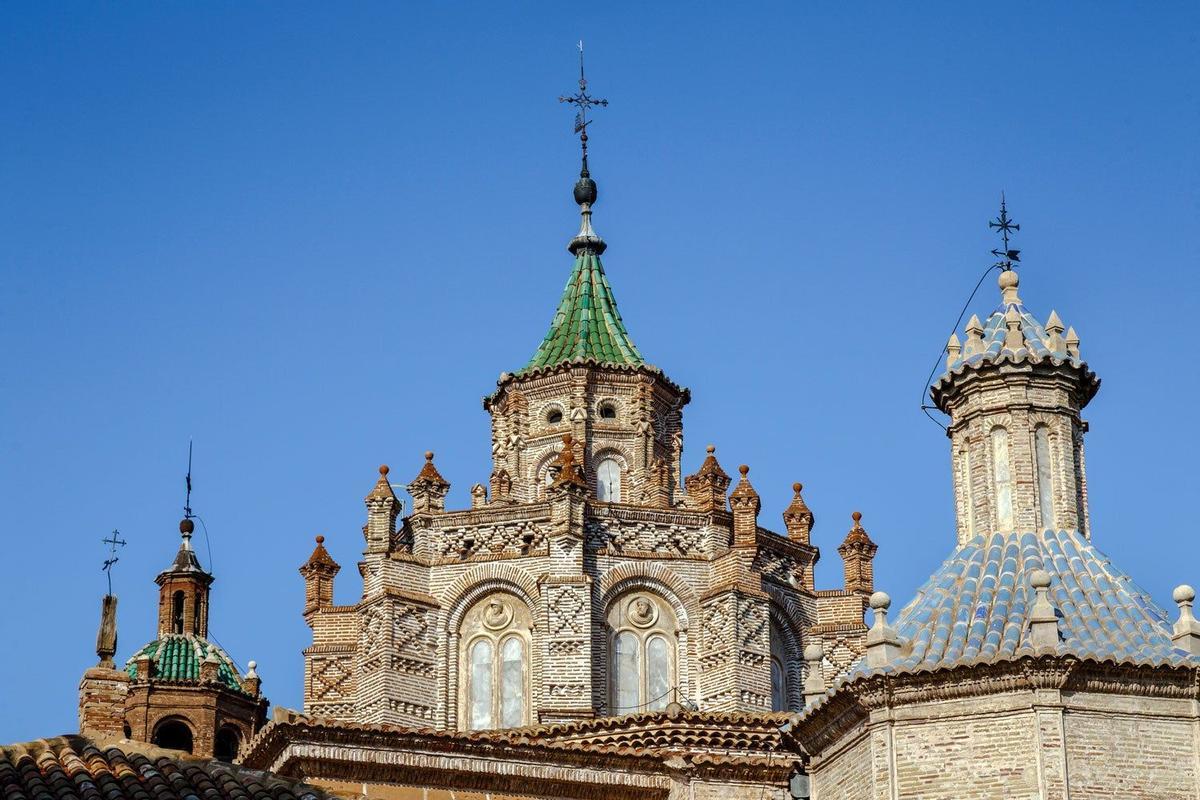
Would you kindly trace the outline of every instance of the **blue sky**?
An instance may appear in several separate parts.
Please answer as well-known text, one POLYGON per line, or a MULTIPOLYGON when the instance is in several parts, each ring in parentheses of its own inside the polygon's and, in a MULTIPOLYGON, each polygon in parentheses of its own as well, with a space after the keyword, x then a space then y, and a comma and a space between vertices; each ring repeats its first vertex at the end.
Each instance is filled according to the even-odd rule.
MULTIPOLYGON (((241 664, 255 658, 272 702, 300 705, 303 585, 296 571, 320 533, 341 565, 337 601, 356 600, 364 497, 385 461, 404 484, 432 448, 458 507, 489 471, 488 420, 479 403, 500 372, 522 366, 545 332, 572 262, 564 247, 578 224, 570 190, 578 169, 571 112, 555 100, 575 87, 575 40, 585 38, 592 90, 611 101, 592 127, 592 170, 602 193, 593 222, 610 245, 604 261, 627 325, 643 354, 694 393, 685 415, 685 471, 694 471, 711 441, 729 472, 744 461, 763 500, 762 523, 776 528, 796 479, 815 513, 819 588, 841 584, 837 548, 856 508, 879 547, 876 582, 903 603, 954 546, 947 439, 918 409, 925 377, 995 243, 987 228, 1003 188, 1022 231, 1024 301, 1043 320, 1052 307, 1081 334, 1083 354, 1105 383, 1086 413, 1093 540, 1169 608, 1174 584, 1200 581, 1194 538, 1197 373, 1190 362, 1199 294, 1200 7, 1193 3, 919 4, 565 4, 24 4, 0 10, 0 298, 0 346, 5 357, 0 420, 0 743, 73 731, 78 677, 91 663, 103 579, 101 538, 116 527, 129 542, 115 571, 122 659, 154 635, 155 576, 175 552, 189 436, 196 440, 194 505, 207 524, 215 573, 212 632, 241 664)), ((990 279, 972 308, 985 313, 998 299, 990 279)))

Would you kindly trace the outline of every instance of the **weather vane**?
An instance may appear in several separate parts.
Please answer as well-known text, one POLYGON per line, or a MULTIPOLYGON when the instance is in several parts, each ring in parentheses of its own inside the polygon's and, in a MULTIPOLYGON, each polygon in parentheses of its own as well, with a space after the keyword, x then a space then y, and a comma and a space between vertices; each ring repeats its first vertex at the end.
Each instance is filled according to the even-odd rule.
POLYGON ((185 479, 186 489, 185 504, 184 508, 185 514, 185 519, 191 519, 193 515, 190 505, 190 496, 192 489, 192 464, 193 444, 191 439, 189 439, 189 450, 188 469, 185 479))
POLYGON ((587 93, 587 83, 584 72, 584 47, 581 39, 578 44, 580 63, 579 91, 573 96, 560 96, 559 101, 573 105, 578 108, 574 126, 574 132, 579 134, 583 153, 584 172, 587 172, 587 144, 588 138, 586 128, 592 121, 587 119, 588 109, 592 107, 606 107, 608 103, 607 99, 594 98, 587 93))
POLYGON ((998 231, 1002 237, 1003 243, 1003 249, 994 249, 990 252, 999 259, 996 265, 1006 270, 1012 270, 1015 262, 1020 262, 1020 250, 1010 249, 1009 240, 1011 233, 1020 230, 1020 225, 1015 223, 1008 217, 1004 193, 1002 192, 1000 215, 997 220, 988 222, 989 227, 998 231))
POLYGON ((108 538, 102 539, 102 543, 108 545, 109 551, 109 556, 104 562, 102 568, 106 573, 108 584, 108 595, 112 596, 112 582, 111 580, 112 568, 119 560, 117 553, 117 548, 128 544, 125 540, 119 538, 119 530, 114 529, 108 538))

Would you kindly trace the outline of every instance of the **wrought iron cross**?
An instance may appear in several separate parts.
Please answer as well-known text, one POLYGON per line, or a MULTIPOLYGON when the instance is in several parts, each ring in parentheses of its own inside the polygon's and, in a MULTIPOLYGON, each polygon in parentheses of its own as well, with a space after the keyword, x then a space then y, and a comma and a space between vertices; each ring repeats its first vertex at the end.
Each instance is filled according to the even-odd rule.
POLYGON ((128 544, 125 540, 119 538, 119 529, 114 529, 108 538, 102 539, 102 543, 108 545, 109 553, 109 558, 104 561, 102 568, 106 573, 108 584, 108 594, 112 595, 112 587, 111 576, 112 568, 119 560, 117 553, 117 548, 128 544))
POLYGON ((989 221, 989 227, 996 230, 1002 236, 1003 244, 1003 249, 994 249, 990 252, 999 259, 996 265, 1008 270, 1012 270, 1014 262, 1020 262, 1020 250, 1010 249, 1009 240, 1011 233, 1020 230, 1020 225, 1013 222, 1007 215, 1005 196, 1002 191, 1001 208, 998 219, 994 221, 989 221))
POLYGON ((558 101, 576 106, 578 110, 575 121, 574 132, 580 135, 582 147, 586 157, 587 143, 587 136, 586 127, 591 123, 587 118, 587 110, 592 107, 606 107, 608 103, 607 99, 594 98, 587 93, 587 83, 584 72, 584 49, 582 39, 578 44, 580 63, 579 91, 574 96, 560 96, 558 101))

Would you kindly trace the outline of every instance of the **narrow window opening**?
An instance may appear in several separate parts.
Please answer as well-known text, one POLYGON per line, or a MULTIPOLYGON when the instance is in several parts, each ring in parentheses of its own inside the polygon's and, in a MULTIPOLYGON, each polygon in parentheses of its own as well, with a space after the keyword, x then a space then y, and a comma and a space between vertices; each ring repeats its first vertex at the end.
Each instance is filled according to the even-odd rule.
POLYGON ((238 753, 240 742, 240 737, 236 729, 229 727, 224 727, 218 731, 214 744, 214 756, 217 760, 232 764, 238 753))
POLYGON ((600 417, 604 419, 615 419, 617 415, 616 409, 614 405, 610 403, 605 403, 600 406, 600 417))
POLYGON ((469 682, 470 712, 469 727, 473 730, 489 729, 493 727, 492 717, 493 695, 493 649, 491 641, 482 638, 473 644, 470 651, 470 669, 469 682))
POLYGON ((1039 493, 1039 504, 1042 529, 1053 529, 1057 526, 1054 505, 1052 463, 1050 435, 1046 425, 1038 425, 1035 429, 1035 448, 1037 467, 1037 474, 1039 493))
POLYGON ((184 631, 184 607, 185 595, 183 591, 175 591, 172 596, 172 632, 176 634, 182 634, 184 631))
POLYGON ((613 458, 606 458, 600 462, 597 468, 597 484, 596 493, 598 501, 617 503, 621 502, 621 473, 619 464, 613 458))
POLYGON ((965 515, 965 523, 969 536, 973 538, 977 535, 974 501, 973 481, 970 448, 966 447, 960 453, 960 464, 961 472, 960 477, 965 515))
POLYGON ((991 436, 993 453, 993 471, 995 487, 996 522, 999 531, 1013 531, 1014 521, 1011 474, 1009 455, 1008 432, 1002 427, 993 428, 991 436))
POLYGON ((557 424, 561 422, 563 418, 563 413, 560 409, 554 408, 549 411, 546 416, 546 419, 549 424, 557 424))

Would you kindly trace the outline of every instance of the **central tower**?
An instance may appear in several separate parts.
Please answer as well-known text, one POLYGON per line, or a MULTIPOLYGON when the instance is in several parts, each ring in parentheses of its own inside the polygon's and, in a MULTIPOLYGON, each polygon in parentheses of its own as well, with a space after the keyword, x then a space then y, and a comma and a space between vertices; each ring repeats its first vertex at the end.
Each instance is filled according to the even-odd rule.
POLYGON ((813 516, 794 485, 795 498, 783 514, 786 536, 759 526, 760 499, 743 464, 735 481, 722 469, 711 446, 694 474, 682 476, 683 412, 690 393, 646 361, 624 325, 601 260, 607 246, 591 222, 599 190, 588 169, 586 111, 607 102, 589 97, 581 72, 579 94, 563 100, 577 106, 583 165, 573 191, 581 221, 567 248, 575 261, 548 330, 525 367, 503 375, 482 404, 491 417, 492 466, 488 480, 472 485, 470 509, 447 508, 450 485, 429 453, 408 486, 412 514, 402 518, 386 465, 368 494, 362 595, 352 607, 333 604, 333 581, 338 568, 320 542, 305 566, 305 618, 313 630, 313 644, 306 652, 305 710, 312 714, 349 720, 475 730, 586 720, 594 717, 665 713, 672 704, 708 712, 796 711, 803 705, 804 644, 821 640, 829 677, 850 668, 864 645, 863 607, 872 589, 873 543, 857 522, 840 551, 852 579, 844 589, 816 591, 812 569, 820 553, 810 540, 813 516))
POLYGON ((602 502, 629 502, 668 508, 676 501, 674 488, 679 484, 682 447, 682 409, 690 397, 688 390, 670 381, 659 368, 647 364, 625 328, 601 261, 607 243, 593 230, 591 216, 599 191, 588 170, 585 129, 582 169, 573 193, 581 214, 580 230, 567 245, 576 260, 548 331, 529 362, 519 372, 502 374, 495 392, 484 399, 484 407, 492 416, 493 469, 490 482, 492 502, 531 502, 545 498, 546 488, 553 482, 564 435, 569 434, 577 463, 582 463, 589 497, 602 502))

